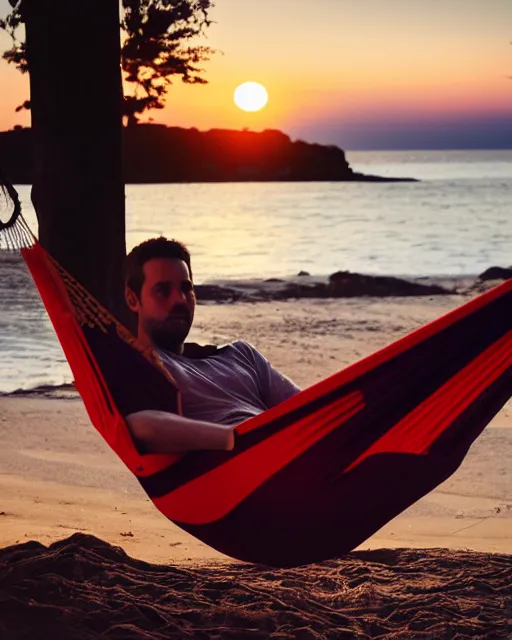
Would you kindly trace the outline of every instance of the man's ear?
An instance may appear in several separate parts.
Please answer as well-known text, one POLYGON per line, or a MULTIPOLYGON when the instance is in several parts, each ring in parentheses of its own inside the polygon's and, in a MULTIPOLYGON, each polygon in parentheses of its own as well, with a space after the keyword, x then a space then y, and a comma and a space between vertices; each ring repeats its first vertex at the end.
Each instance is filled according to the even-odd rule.
POLYGON ((137 313, 139 308, 139 301, 137 295, 129 287, 125 287, 125 298, 127 305, 131 311, 137 313))

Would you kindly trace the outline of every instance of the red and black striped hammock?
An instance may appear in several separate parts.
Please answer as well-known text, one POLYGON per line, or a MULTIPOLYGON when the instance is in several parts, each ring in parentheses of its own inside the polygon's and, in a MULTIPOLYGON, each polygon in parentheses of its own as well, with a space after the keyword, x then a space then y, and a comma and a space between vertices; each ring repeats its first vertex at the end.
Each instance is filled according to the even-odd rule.
POLYGON ((219 551, 235 559, 274 566, 296 566, 341 556, 359 546, 380 528, 447 479, 459 467, 473 442, 512 395, 512 280, 507 281, 414 332, 237 427, 237 444, 234 452, 193 452, 180 456, 139 454, 122 417, 144 408, 180 413, 180 393, 155 353, 141 350, 135 338, 87 293, 39 244, 20 215, 16 191, 9 186, 6 192, 16 210, 1 231, 9 248, 21 250, 61 343, 92 424, 130 470, 159 511, 184 530, 219 551))

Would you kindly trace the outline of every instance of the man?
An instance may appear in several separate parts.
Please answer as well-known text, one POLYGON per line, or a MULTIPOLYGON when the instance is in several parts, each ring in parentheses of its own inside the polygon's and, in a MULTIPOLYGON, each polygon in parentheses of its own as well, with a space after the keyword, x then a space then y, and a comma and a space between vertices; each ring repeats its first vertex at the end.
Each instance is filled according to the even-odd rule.
POLYGON ((187 451, 205 449, 231 450, 234 446, 234 429, 236 425, 282 402, 300 390, 294 383, 271 366, 264 356, 250 344, 240 340, 222 347, 202 348, 185 343, 194 318, 196 302, 189 251, 182 243, 162 237, 143 242, 131 251, 126 260, 126 302, 138 319, 138 339, 144 345, 155 349, 177 383, 182 395, 183 416, 155 411, 142 411, 129 415, 126 420, 139 449, 146 453, 183 453, 187 451))

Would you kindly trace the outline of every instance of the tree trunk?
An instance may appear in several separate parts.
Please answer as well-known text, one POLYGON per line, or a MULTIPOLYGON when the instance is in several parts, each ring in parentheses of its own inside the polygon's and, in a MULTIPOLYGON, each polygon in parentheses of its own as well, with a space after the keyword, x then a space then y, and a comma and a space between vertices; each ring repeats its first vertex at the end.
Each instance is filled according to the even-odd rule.
POLYGON ((122 88, 120 58, 120 21, 118 0, 23 0, 29 73, 34 155, 34 175, 32 198, 39 222, 39 240, 46 250, 105 306, 121 320, 125 320, 122 271, 126 251, 125 237, 124 185, 122 171, 122 88))

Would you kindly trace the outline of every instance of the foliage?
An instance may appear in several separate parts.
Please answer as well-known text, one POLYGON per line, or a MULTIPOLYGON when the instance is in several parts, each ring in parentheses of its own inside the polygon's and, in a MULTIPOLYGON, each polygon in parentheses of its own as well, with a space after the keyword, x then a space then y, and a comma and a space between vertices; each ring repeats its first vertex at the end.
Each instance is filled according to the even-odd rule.
MULTIPOLYGON (((148 110, 164 108, 167 91, 174 75, 180 77, 183 82, 189 84, 206 84, 201 66, 216 52, 210 47, 194 44, 210 25, 209 12, 213 5, 212 0, 122 0, 122 17, 120 27, 122 31, 121 62, 126 82, 133 86, 133 93, 124 97, 124 113, 130 124, 136 123, 139 115, 148 110)), ((25 42, 17 35, 23 24, 23 0, 10 0, 13 9, 9 15, 0 21, 0 27, 11 37, 12 47, 3 53, 3 58, 23 73, 28 71, 25 42)), ((17 110, 30 107, 30 101, 25 101, 17 110)))

